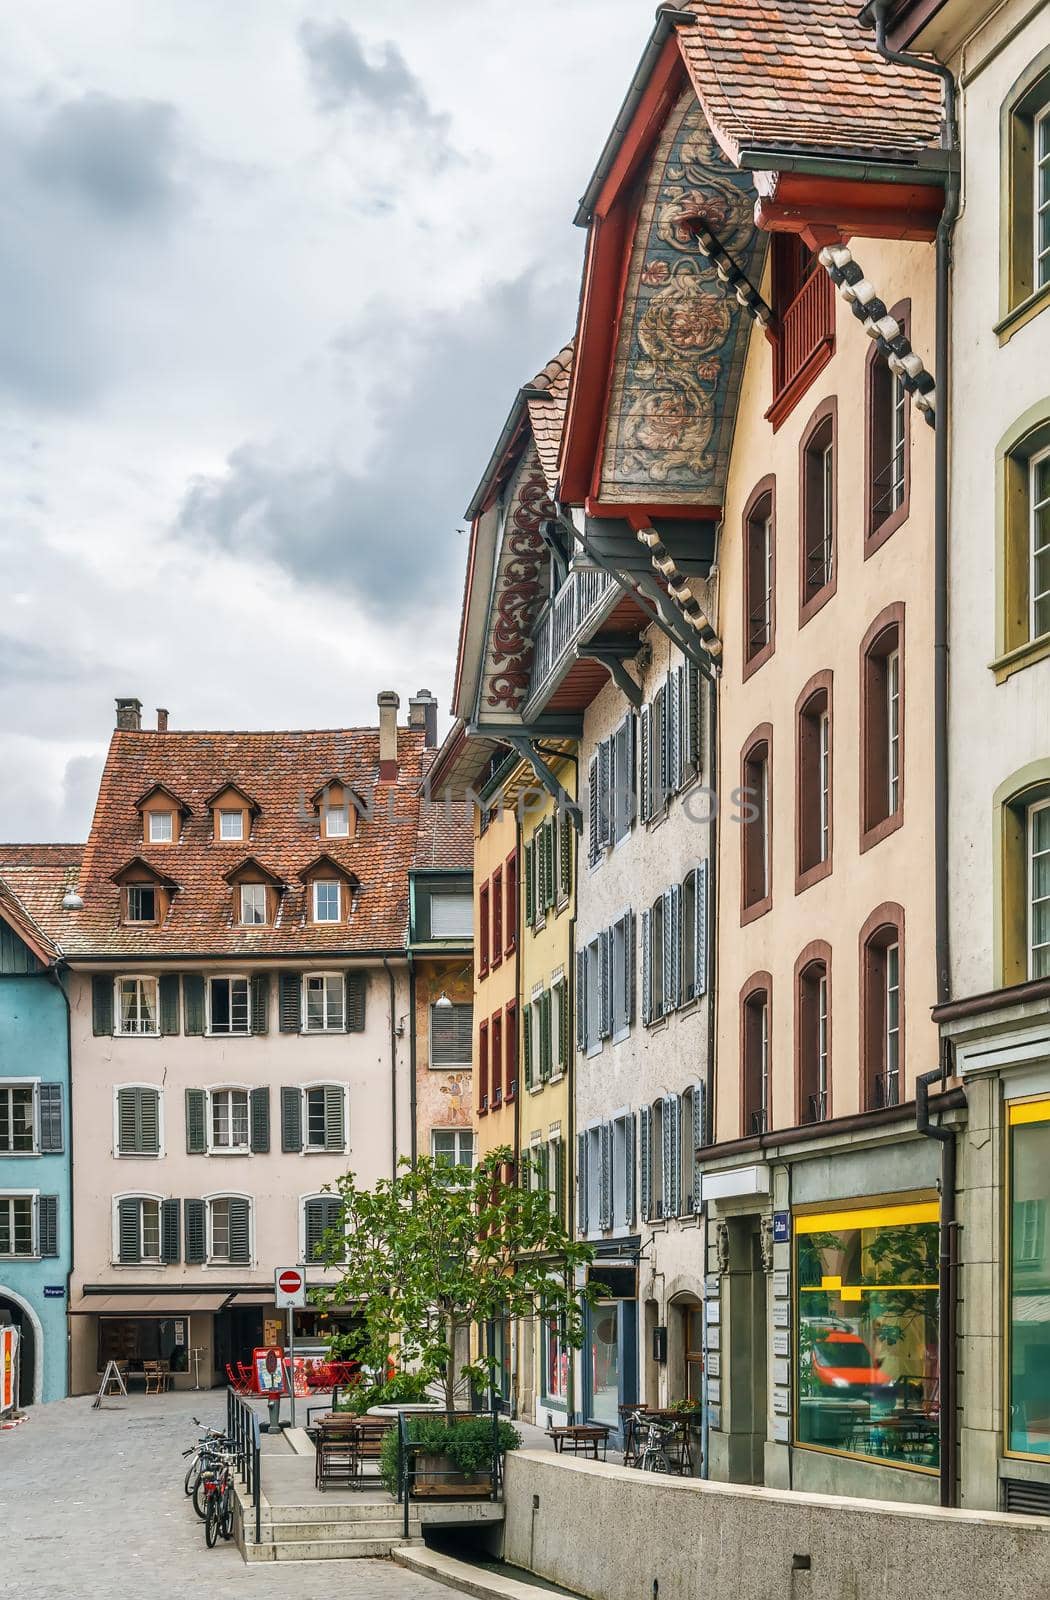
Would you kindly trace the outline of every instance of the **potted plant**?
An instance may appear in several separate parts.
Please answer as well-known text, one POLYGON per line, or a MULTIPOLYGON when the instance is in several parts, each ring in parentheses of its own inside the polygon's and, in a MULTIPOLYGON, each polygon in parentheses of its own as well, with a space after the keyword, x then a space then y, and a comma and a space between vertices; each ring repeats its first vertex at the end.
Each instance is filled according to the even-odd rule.
MULTIPOLYGON (((521 1436, 511 1424, 501 1419, 495 1426, 489 1416, 453 1415, 414 1416, 407 1421, 406 1430, 411 1449, 412 1495, 433 1497, 467 1495, 476 1497, 491 1494, 495 1449, 501 1456, 522 1444, 521 1436)), ((380 1457, 380 1475, 391 1494, 398 1493, 399 1436, 393 1429, 383 1440, 380 1457)))

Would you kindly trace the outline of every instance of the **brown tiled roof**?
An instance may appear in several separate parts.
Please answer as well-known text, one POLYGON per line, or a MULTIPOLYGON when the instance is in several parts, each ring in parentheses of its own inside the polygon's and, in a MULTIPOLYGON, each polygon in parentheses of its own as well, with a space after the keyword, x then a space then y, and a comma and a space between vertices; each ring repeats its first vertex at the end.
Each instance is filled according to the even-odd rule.
POLYGON ((433 802, 424 799, 421 803, 415 863, 418 869, 439 869, 471 871, 473 863, 473 819, 471 806, 465 802, 451 801, 447 803, 437 797, 433 802))
POLYGON ((61 902, 66 890, 76 883, 85 846, 77 844, 50 844, 44 845, 0 844, 0 904, 8 921, 42 957, 50 959, 60 953, 53 933, 48 932, 49 923, 62 915, 61 902))
POLYGON ((698 22, 678 28, 682 51, 693 85, 718 139, 734 162, 748 148, 906 160, 938 144, 940 120, 940 84, 929 74, 885 61, 877 55, 870 31, 860 28, 850 7, 841 0, 689 0, 698 22))
POLYGON ((378 784, 379 735, 376 729, 247 733, 118 730, 113 734, 78 884, 85 908, 77 912, 61 911, 61 894, 40 900, 40 923, 69 957, 207 955, 290 957, 312 951, 351 953, 404 949, 407 940, 408 872, 415 858, 419 831, 423 732, 398 728, 399 775, 396 784, 378 784), (179 886, 161 927, 130 927, 120 922, 120 890, 111 877, 138 855, 179 886), (274 927, 246 928, 234 922, 230 887, 222 875, 250 854, 287 885, 274 927), (350 917, 339 925, 319 926, 306 922, 305 888, 298 875, 324 851, 361 882, 350 917), (309 799, 335 771, 375 808, 373 817, 360 819, 354 840, 322 840, 309 799), (144 845, 136 799, 157 781, 171 787, 192 809, 176 845, 144 845), (227 783, 236 784, 260 805, 248 838, 235 844, 216 844, 206 798, 227 783))
POLYGON ((560 448, 570 385, 574 345, 571 341, 546 366, 527 388, 527 405, 540 463, 549 488, 553 494, 556 488, 560 448))

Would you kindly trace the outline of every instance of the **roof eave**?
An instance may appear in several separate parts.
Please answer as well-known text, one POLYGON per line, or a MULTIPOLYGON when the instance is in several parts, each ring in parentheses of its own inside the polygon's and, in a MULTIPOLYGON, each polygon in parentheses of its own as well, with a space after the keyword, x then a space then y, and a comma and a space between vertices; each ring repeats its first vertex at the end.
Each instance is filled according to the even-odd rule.
POLYGON ((933 148, 893 160, 882 160, 854 153, 839 151, 820 152, 783 149, 761 145, 741 146, 737 163, 742 169, 757 172, 773 172, 790 171, 818 176, 846 178, 854 181, 910 184, 925 182, 932 186, 944 186, 948 172, 948 152, 933 148))

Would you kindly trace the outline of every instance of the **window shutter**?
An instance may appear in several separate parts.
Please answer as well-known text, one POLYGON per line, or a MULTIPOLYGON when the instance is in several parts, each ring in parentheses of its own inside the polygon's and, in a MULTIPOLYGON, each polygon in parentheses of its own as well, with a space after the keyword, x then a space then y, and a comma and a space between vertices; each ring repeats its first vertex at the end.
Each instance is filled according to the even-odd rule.
POLYGON ((620 820, 624 833, 628 832, 634 823, 636 764, 635 742, 636 738, 636 720, 633 712, 629 711, 625 717, 623 727, 623 746, 625 771, 618 776, 621 787, 620 805, 624 809, 620 820))
POLYGON ((344 1152, 346 1143, 345 1124, 345 1093, 342 1085, 327 1085, 324 1090, 325 1110, 325 1150, 335 1152, 344 1152))
POLYGON ((138 1264, 141 1260, 141 1202, 134 1198, 123 1198, 118 1201, 118 1260, 120 1264, 138 1264))
POLYGON ((309 1199, 304 1202, 304 1258, 307 1263, 317 1259, 317 1251, 325 1230, 324 1207, 323 1201, 319 1199, 309 1199))
POLYGON ((583 1133, 577 1135, 577 1212, 578 1230, 581 1235, 585 1235, 588 1230, 587 1140, 583 1133))
POLYGON ((159 1090, 147 1088, 120 1088, 118 1092, 118 1154, 159 1155, 159 1090))
POLYGON ((698 667, 690 661, 686 664, 684 681, 685 705, 683 716, 684 750, 684 761, 690 772, 700 773, 703 765, 702 755, 703 707, 703 681, 698 667))
POLYGON ((672 1105, 673 1097, 669 1095, 662 1099, 662 1154, 661 1215, 666 1218, 674 1214, 672 1207, 673 1181, 673 1137, 674 1129, 672 1105))
POLYGON ((642 955, 642 1023, 648 1025, 652 1019, 652 942, 651 911, 647 909, 642 912, 641 927, 642 955))
POLYGON ((230 1261, 233 1264, 249 1264, 250 1257, 249 1201, 242 1197, 231 1197, 228 1202, 229 1211, 230 1261))
POLYGON ((161 1259, 164 1264, 178 1263, 180 1256, 180 1202, 176 1199, 166 1199, 161 1202, 161 1259))
POLYGON ((184 1030, 188 1036, 202 1036, 205 1031, 205 986, 204 977, 199 974, 185 974, 183 980, 184 1030))
POLYGON ((649 1105, 643 1105, 639 1112, 639 1168, 640 1190, 639 1201, 640 1217, 642 1221, 650 1221, 652 1216, 652 1113, 649 1105))
POLYGON ((670 1193, 671 1215, 678 1216, 681 1210, 682 1194, 681 1150, 682 1144, 681 1109, 681 1097, 673 1094, 670 1098, 671 1117, 671 1176, 670 1193))
POLYGON ((268 1032, 270 983, 268 974, 253 974, 250 985, 251 1001, 251 1029, 254 1034, 264 1034, 268 1032))
POLYGON ((652 814, 652 764, 651 760, 652 714, 651 706, 647 704, 641 708, 640 717, 639 742, 639 808, 641 821, 648 821, 652 814))
POLYGON ((250 1148, 255 1153, 268 1153, 270 1149, 270 1091, 268 1087, 258 1087, 250 1090, 250 1148))
POLYGON ((367 973, 361 969, 346 973, 346 1027, 348 1032, 361 1032, 365 1030, 366 1011, 367 973))
POLYGON ((708 861, 700 861, 695 870, 694 914, 694 959, 693 992, 697 997, 707 993, 707 937, 708 861))
POLYGON ((113 977, 100 975, 92 978, 92 1018, 93 1032, 95 1036, 110 1035, 113 1031, 113 977))
POLYGON ((560 1137, 554 1141, 554 1181, 555 1209, 557 1217, 562 1226, 566 1226, 566 1187, 565 1154, 566 1148, 564 1139, 560 1137))
POLYGON ((549 1079, 551 1074, 551 1025, 550 990, 542 990, 537 1001, 539 1024, 539 1073, 541 1082, 549 1079))
POLYGON ((610 799, 612 783, 612 770, 611 743, 607 738, 599 745, 597 754, 598 768, 598 844, 599 850, 609 844, 612 836, 610 799))
POLYGON ((682 702, 680 669, 672 669, 669 673, 667 687, 666 720, 667 767, 667 789, 670 794, 676 793, 681 786, 681 720, 682 702))
POLYGON ((205 1261, 206 1251, 205 1206, 202 1199, 185 1199, 184 1204, 185 1259, 186 1264, 200 1264, 205 1261))
POLYGON ((37 1247, 40 1258, 53 1258, 58 1256, 58 1196, 40 1194, 37 1201, 37 1247))
POLYGON ((600 1208, 599 1227, 610 1228, 612 1224, 612 1129, 611 1123, 602 1123, 600 1130, 599 1142, 600 1160, 600 1208))
POLYGON ((144 1154, 159 1154, 160 1145, 159 1134, 159 1090, 144 1088, 136 1092, 139 1098, 140 1151, 144 1154))
POLYGON ((635 1117, 633 1112, 628 1114, 624 1121, 625 1171, 625 1221, 628 1226, 633 1226, 635 1219, 635 1206, 636 1202, 635 1191, 636 1178, 635 1173, 635 1117))
POLYGON ((186 1143, 187 1153, 204 1154, 207 1150, 206 1109, 206 1094, 204 1090, 188 1088, 185 1093, 186 1143))
POLYGON ((654 815, 663 809, 668 791, 667 691, 665 684, 657 692, 653 699, 652 750, 652 809, 654 815))
POLYGON ((178 974, 168 973, 160 976, 158 987, 159 995, 159 1010, 160 1032, 162 1036, 178 1035, 179 1031, 179 1001, 180 979, 178 974))
POLYGON ((64 1149, 63 1086, 61 1082, 42 1082, 38 1088, 40 1154, 62 1153, 64 1149))
POLYGON ((528 926, 533 925, 535 918, 535 904, 533 866, 533 844, 530 840, 524 847, 524 876, 525 898, 525 919, 528 926))
POLYGON ((136 1112, 136 1090, 122 1088, 117 1090, 117 1154, 136 1154, 137 1121, 136 1112))
POLYGON ((279 1030, 283 1033, 297 1033, 301 1031, 302 1010, 301 1005, 301 975, 296 972, 281 971, 279 981, 279 1030))
POLYGON ((297 1152, 302 1150, 302 1097, 299 1087, 286 1087, 281 1088, 281 1147, 284 1152, 297 1152))
POLYGON ((682 950, 682 885, 676 884, 669 891, 670 915, 670 953, 671 1005, 672 1009, 680 1006, 683 996, 682 950))
POLYGON ((701 1192, 702 1188, 701 1180, 702 1166, 695 1156, 695 1150, 706 1144, 706 1086, 699 1081, 694 1088, 692 1097, 693 1115, 693 1128, 692 1132, 694 1156, 693 1165, 693 1211, 698 1214, 702 1208, 701 1192))
POLYGON ((615 798, 617 790, 618 777, 616 755, 616 740, 614 735, 604 741, 601 748, 606 754, 606 770, 605 774, 603 816, 604 824, 604 842, 610 846, 616 839, 616 811, 615 798))
POLYGON ((604 1039, 612 1035, 612 984, 611 963, 612 945, 611 930, 600 931, 598 938, 599 984, 599 1037, 604 1039))
POLYGON ((527 1003, 523 1008, 523 1030, 522 1041, 524 1068, 524 1081, 526 1089, 531 1089, 533 1085, 533 1046, 532 1023, 532 1005, 527 1003))
POLYGON ((633 911, 628 911, 625 916, 624 955, 625 965, 624 986, 627 1026, 633 1025, 636 1013, 636 978, 635 917, 633 911))
POLYGON ((588 770, 588 858, 591 865, 597 862, 599 855, 600 826, 599 759, 596 753, 590 760, 588 770))
POLYGON ((663 1014, 667 1015, 676 1007, 675 979, 676 953, 675 928, 675 910, 674 889, 668 889, 663 892, 663 965, 663 1014))
POLYGON ((572 842, 574 830, 567 814, 561 818, 559 837, 560 896, 566 898, 571 897, 572 887, 572 842))
POLYGON ((576 1040, 577 1050, 585 1051, 587 1038, 586 1027, 586 948, 577 951, 576 960, 575 1011, 576 1017, 576 1040))

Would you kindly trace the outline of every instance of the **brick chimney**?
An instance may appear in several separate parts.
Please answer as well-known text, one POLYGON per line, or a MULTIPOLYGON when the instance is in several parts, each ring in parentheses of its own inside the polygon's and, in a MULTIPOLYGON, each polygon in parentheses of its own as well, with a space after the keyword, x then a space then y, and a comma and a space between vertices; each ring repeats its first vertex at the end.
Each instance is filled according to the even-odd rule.
POLYGON ((118 730, 133 731, 141 731, 141 718, 142 702, 136 698, 126 698, 116 697, 116 726, 118 730))
POLYGON ((395 782, 398 775, 398 754, 397 715, 400 704, 399 695, 394 691, 389 690, 378 693, 377 700, 379 711, 379 781, 384 782, 395 782))
POLYGON ((168 726, 169 712, 167 708, 157 708, 156 712, 157 718, 157 732, 168 732, 168 726))
POLYGON ((423 731, 425 736, 424 743, 426 748, 435 748, 437 743, 437 714, 438 702, 429 690, 422 689, 409 699, 409 712, 408 723, 410 728, 423 731))

